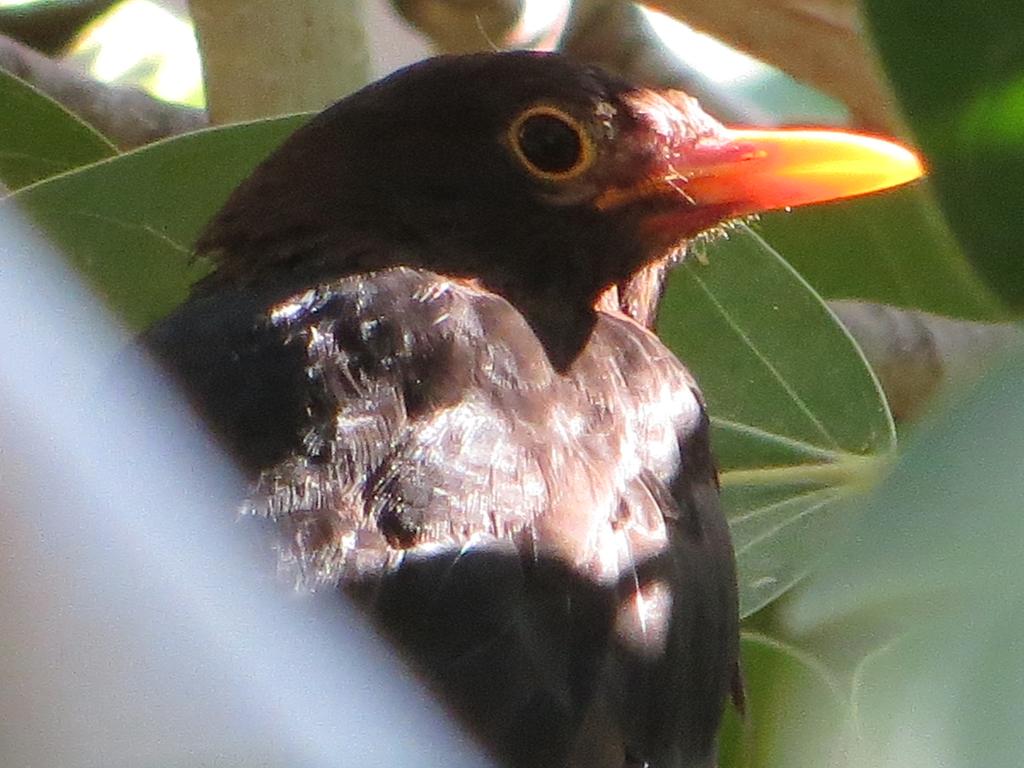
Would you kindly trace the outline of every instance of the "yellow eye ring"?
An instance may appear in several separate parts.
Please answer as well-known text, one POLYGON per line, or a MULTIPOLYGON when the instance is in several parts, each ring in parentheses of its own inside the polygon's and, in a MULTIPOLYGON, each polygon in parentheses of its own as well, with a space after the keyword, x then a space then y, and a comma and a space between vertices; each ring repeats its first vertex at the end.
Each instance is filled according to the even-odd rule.
POLYGON ((596 156, 596 148, 593 140, 581 122, 563 110, 549 105, 536 105, 521 112, 512 123, 508 132, 508 142, 515 156, 531 175, 546 181, 564 182, 577 177, 591 167, 596 156))

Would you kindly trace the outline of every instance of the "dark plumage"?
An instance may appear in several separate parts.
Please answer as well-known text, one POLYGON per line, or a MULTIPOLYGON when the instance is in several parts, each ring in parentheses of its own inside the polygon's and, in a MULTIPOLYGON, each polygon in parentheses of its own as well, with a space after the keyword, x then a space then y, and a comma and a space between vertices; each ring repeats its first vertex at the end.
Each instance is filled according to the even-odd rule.
POLYGON ((517 766, 713 766, 716 734, 727 694, 739 691, 737 592, 732 549, 719 501, 703 401, 691 376, 651 330, 665 270, 685 240, 728 217, 773 205, 744 195, 723 195, 700 169, 743 160, 752 152, 678 92, 656 94, 557 56, 508 54, 442 58, 411 67, 336 104, 298 131, 236 190, 196 244, 218 266, 184 305, 145 334, 146 345, 185 386, 197 408, 254 478, 246 510, 277 521, 283 555, 307 586, 346 591, 357 599, 497 756, 517 766))

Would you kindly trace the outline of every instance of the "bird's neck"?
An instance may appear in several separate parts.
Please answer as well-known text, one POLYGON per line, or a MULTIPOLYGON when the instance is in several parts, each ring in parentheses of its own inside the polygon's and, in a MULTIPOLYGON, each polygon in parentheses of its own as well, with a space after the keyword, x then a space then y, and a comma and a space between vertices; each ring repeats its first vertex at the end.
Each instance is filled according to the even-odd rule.
POLYGON ((560 290, 556 285, 547 290, 522 292, 515 290, 493 290, 513 305, 519 311, 543 346, 554 369, 564 374, 584 349, 589 341, 597 319, 593 300, 574 297, 571 291, 560 290))
POLYGON ((503 297, 519 310, 544 347, 555 370, 566 371, 587 344, 596 320, 596 310, 622 312, 646 327, 653 328, 668 260, 646 265, 624 281, 605 286, 587 266, 586 253, 575 259, 562 248, 552 257, 543 252, 513 254, 481 252, 481 245, 450 241, 439 246, 418 237, 416 229, 403 230, 400 220, 381 237, 382 227, 360 227, 356 219, 331 229, 290 230, 287 238, 279 239, 276 233, 258 240, 218 243, 216 271, 196 288, 200 292, 229 285, 275 286, 279 295, 343 277, 398 267, 427 270, 452 279, 468 281, 503 297))
POLYGON ((600 294, 595 304, 595 308, 604 312, 621 312, 649 330, 654 331, 669 270, 675 259, 673 255, 663 259, 647 264, 626 280, 611 285, 600 294))

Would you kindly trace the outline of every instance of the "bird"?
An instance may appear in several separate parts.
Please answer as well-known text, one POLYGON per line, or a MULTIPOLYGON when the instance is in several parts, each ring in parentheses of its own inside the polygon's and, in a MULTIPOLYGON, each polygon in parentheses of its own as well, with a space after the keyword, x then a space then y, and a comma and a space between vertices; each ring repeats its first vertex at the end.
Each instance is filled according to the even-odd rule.
POLYGON ((355 601, 499 764, 519 767, 696 768, 716 765, 716 734, 729 699, 742 706, 736 564, 719 492, 705 401, 693 376, 654 333, 665 275, 685 256, 688 243, 730 220, 764 211, 869 192, 908 181, 922 172, 912 152, 878 139, 821 131, 762 131, 725 128, 682 91, 648 89, 557 53, 507 52, 436 57, 410 66, 335 103, 296 131, 234 190, 198 238, 194 251, 214 264, 183 304, 142 334, 143 344, 246 473, 250 485, 241 510, 271 526, 278 563, 305 591, 355 601))

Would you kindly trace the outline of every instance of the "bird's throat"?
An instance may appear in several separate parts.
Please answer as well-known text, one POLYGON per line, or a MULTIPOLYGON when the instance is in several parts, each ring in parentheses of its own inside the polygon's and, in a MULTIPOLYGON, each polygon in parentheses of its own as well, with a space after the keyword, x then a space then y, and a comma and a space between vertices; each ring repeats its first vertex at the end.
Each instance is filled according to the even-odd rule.
POLYGON ((583 350, 590 338, 596 322, 596 316, 593 303, 585 300, 578 301, 564 295, 560 301, 545 297, 531 296, 519 297, 505 295, 507 299, 519 310, 542 345, 554 369, 560 373, 565 373, 583 350))

